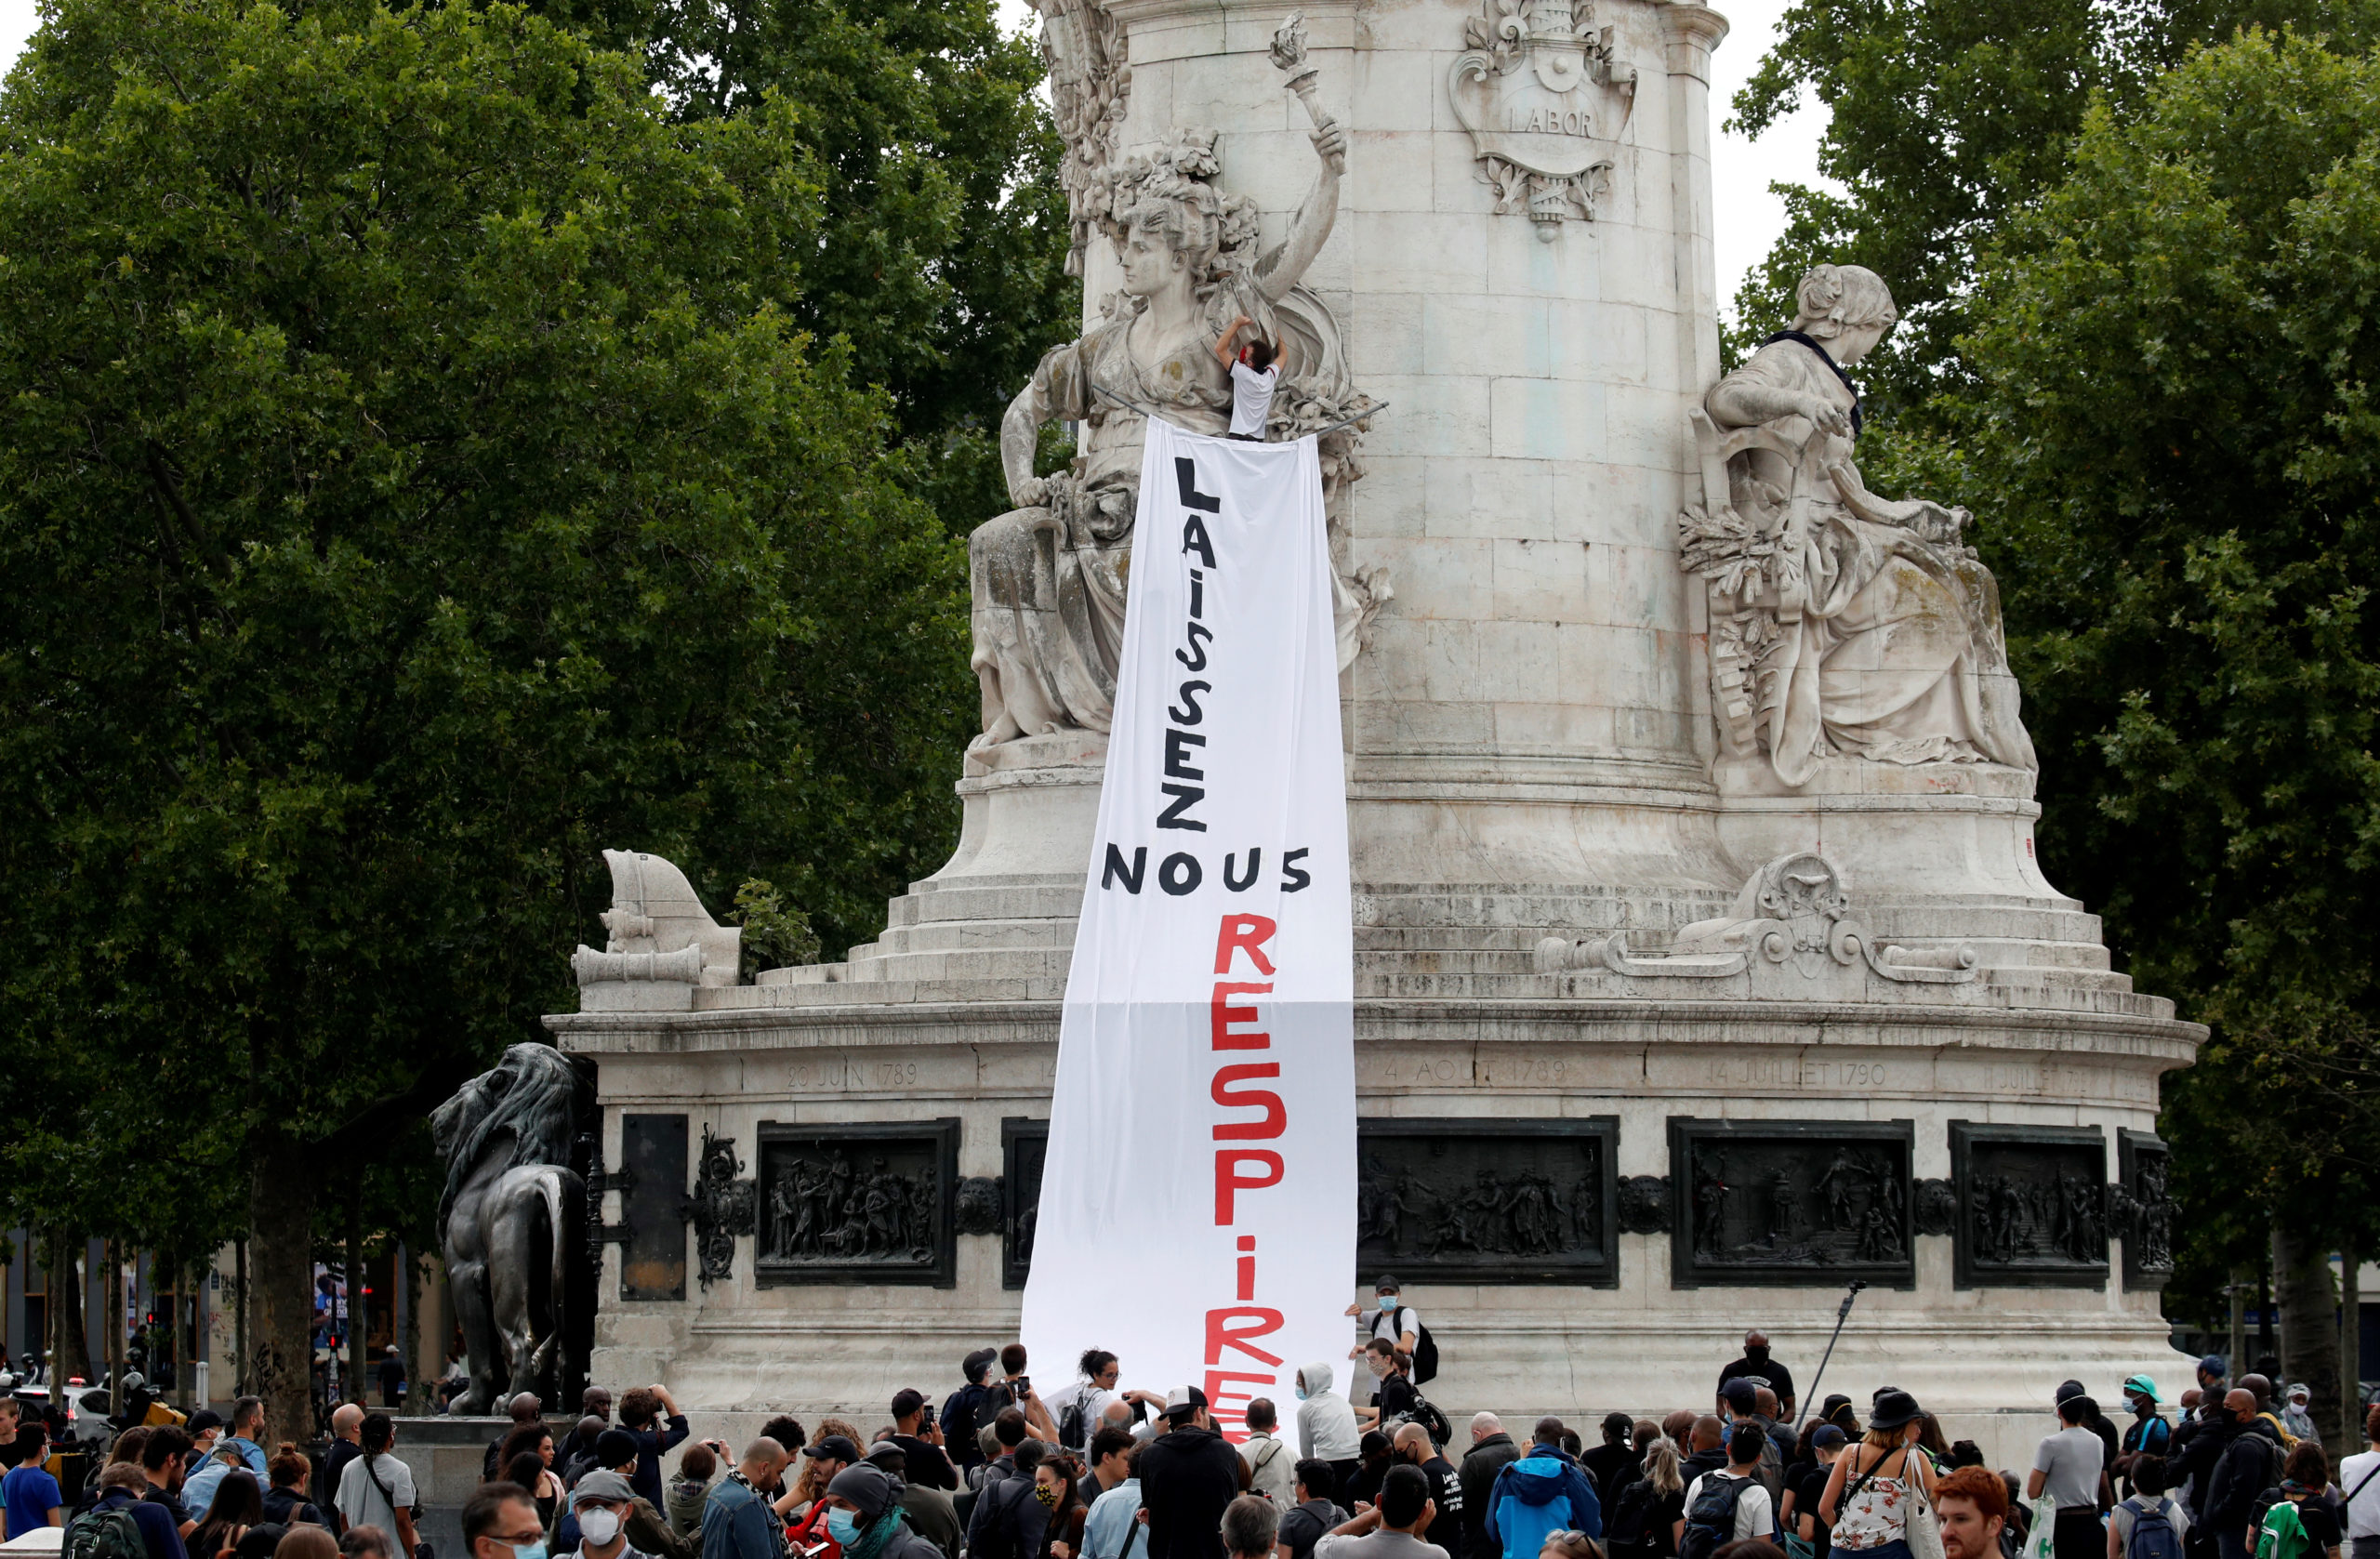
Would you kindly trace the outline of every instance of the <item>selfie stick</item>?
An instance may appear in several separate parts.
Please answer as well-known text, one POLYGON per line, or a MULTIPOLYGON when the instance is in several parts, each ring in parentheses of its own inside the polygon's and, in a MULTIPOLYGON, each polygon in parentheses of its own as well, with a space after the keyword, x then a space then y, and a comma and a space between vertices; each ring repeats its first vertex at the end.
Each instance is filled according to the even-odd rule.
POLYGON ((1823 1373, 1858 1295, 1866 1286, 1863 1280, 1852 1279, 1840 1306, 1834 1329, 1809 1391, 1807 1401, 1813 1403, 1822 1401, 1817 1388, 1823 1379, 1823 1373))

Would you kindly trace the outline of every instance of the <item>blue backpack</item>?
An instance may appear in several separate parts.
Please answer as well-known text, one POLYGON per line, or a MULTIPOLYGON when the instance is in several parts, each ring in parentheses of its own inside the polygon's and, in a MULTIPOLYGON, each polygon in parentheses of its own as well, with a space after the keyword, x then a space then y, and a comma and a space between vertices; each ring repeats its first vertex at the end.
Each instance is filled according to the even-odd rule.
POLYGON ((2125 1559, 2184 1559, 2183 1546, 2171 1522, 2171 1500, 2161 1496, 2155 1508, 2139 1510, 2135 1515, 2125 1549, 2125 1559))

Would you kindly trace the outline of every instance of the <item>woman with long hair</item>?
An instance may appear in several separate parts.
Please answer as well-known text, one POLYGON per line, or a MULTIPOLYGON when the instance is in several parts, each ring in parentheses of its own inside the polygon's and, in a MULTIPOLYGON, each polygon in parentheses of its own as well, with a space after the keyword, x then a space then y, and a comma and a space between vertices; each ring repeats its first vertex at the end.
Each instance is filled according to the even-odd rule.
POLYGON ((306 1501, 303 1486, 313 1472, 309 1459, 291 1442, 282 1442, 269 1461, 267 1471, 270 1486, 261 1498, 264 1522, 286 1527, 300 1522, 327 1526, 318 1508, 306 1501))
POLYGON ((261 1494, 254 1474, 244 1467, 228 1470, 217 1486, 212 1501, 185 1544, 192 1559, 217 1559, 232 1553, 248 1528, 264 1521, 261 1494))
POLYGON ((1685 1482, 1677 1443, 1664 1434, 1658 1434, 1646 1444, 1640 1475, 1622 1489, 1606 1518, 1606 1546, 1613 1559, 1675 1559, 1683 1527, 1685 1482))
POLYGON ((1078 1485, 1081 1474, 1079 1465, 1068 1455, 1059 1454, 1043 1460, 1034 1471, 1034 1496, 1045 1511, 1044 1537, 1038 1552, 1029 1559, 1072 1559, 1081 1547, 1082 1526, 1089 1510, 1079 1497, 1078 1485))
POLYGON ((1830 1549, 1858 1554, 1860 1559, 1911 1559, 1906 1523, 1916 1500, 1930 1499, 1934 1474, 1932 1460, 1918 1445, 1923 1430, 1923 1411, 1911 1394, 1897 1390, 1883 1392, 1876 1401, 1867 1433, 1832 1464, 1818 1510, 1819 1518, 1830 1526, 1830 1549))
POLYGON ((522 1426, 509 1433, 498 1450, 497 1467, 505 1478, 530 1491, 543 1526, 550 1535, 562 1508, 563 1488, 560 1479, 551 1470, 557 1448, 550 1430, 540 1422, 522 1426))

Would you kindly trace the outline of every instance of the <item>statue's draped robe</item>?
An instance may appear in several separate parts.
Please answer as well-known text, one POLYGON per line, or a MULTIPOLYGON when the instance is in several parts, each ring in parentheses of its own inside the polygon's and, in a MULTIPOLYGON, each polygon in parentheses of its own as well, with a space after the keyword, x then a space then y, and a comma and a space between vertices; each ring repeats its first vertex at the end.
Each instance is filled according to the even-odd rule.
MULTIPOLYGON (((1822 430, 1811 435, 1802 457, 1806 507, 1778 538, 1777 576, 1793 583, 1776 601, 1779 642, 1763 665, 1760 712, 1774 770, 1787 785, 1805 784, 1825 758, 1842 753, 1884 762, 1988 761, 2032 771, 2038 762, 2019 716, 2019 693, 2007 662, 1996 583, 1988 570, 1957 545, 1934 542, 1898 524, 1878 523, 1850 512, 1829 471, 1852 465, 1853 439, 1822 430)), ((1711 391, 1706 406, 1722 428, 1745 424, 1723 413, 1730 389, 1757 389, 1804 397, 1815 395, 1848 411, 1855 399, 1828 361, 1804 343, 1781 339, 1765 346, 1711 391)), ((1781 455, 1753 450, 1737 485, 1738 508, 1782 503, 1797 474, 1781 455)))
POLYGON ((1202 343, 1185 343, 1144 372, 1129 350, 1129 318, 1102 324, 1043 357, 1029 388, 1036 424, 1063 419, 1080 424, 1076 469, 1052 478, 1044 506, 1004 513, 978 528, 970 539, 973 667, 984 683, 984 729, 992 731, 1004 711, 1027 736, 1073 727, 1106 733, 1111 723, 1127 595, 1127 577, 1145 421, 1131 406, 1149 408, 1192 431, 1220 435, 1228 428, 1230 396, 1223 367, 1202 343))

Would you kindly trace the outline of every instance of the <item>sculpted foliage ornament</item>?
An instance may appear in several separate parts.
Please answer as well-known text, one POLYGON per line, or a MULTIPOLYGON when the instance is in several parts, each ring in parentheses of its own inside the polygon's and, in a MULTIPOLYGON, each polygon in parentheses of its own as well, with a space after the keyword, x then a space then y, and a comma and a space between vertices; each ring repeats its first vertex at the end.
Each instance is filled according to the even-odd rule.
POLYGON ((1468 132, 1497 199, 1496 213, 1527 212, 1541 238, 1551 241, 1565 220, 1593 220, 1634 99, 1635 72, 1615 57, 1613 28, 1595 29, 1591 0, 1574 9, 1574 0, 1484 0, 1484 14, 1466 20, 1467 51, 1456 58, 1448 89, 1457 119, 1468 132))

